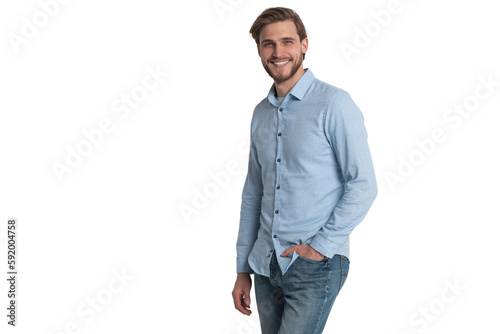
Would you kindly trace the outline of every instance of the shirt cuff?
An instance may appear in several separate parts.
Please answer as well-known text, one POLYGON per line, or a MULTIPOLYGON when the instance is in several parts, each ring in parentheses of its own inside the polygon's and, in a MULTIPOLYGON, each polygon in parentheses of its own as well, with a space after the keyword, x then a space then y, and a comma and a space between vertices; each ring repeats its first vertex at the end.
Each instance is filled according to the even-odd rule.
POLYGON ((326 238, 319 234, 317 234, 312 241, 309 246, 316 250, 318 252, 330 258, 333 258, 340 246, 330 240, 326 239, 326 238))
POLYGON ((248 260, 246 259, 243 260, 237 259, 237 273, 254 273, 254 272, 251 268, 248 263, 248 260))

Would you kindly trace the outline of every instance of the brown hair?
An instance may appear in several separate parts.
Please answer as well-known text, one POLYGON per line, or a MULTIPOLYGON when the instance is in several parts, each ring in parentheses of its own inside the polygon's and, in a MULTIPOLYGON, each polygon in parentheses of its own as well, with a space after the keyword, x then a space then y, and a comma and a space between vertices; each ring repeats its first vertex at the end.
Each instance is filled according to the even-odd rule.
MULTIPOLYGON (((289 20, 293 21, 296 27, 297 33, 301 41, 307 37, 307 33, 304 25, 301 19, 297 13, 293 10, 288 8, 282 7, 276 7, 272 8, 268 8, 261 13, 254 22, 252 26, 249 31, 256 43, 259 44, 259 37, 261 29, 266 25, 271 23, 285 21, 289 20)), ((303 58, 305 58, 305 54, 303 54, 303 58)))

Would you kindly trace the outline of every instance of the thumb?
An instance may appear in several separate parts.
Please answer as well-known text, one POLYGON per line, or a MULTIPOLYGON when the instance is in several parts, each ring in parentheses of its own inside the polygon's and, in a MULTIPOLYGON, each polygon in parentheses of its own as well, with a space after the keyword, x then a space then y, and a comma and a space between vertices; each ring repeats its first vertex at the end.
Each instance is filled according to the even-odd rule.
POLYGON ((250 305, 251 300, 250 297, 249 291, 245 291, 243 297, 243 302, 246 307, 249 307, 250 305))

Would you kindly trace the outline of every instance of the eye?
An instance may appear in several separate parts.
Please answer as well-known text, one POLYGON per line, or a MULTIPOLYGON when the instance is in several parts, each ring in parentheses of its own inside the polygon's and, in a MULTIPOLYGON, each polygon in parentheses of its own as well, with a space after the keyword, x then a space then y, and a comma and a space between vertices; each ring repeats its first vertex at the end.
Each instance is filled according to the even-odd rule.
POLYGON ((289 40, 288 40, 286 41, 285 42, 285 43, 290 44, 293 42, 289 40))
POLYGON ((267 42, 263 44, 265 45, 263 46, 269 46, 273 44, 269 42, 267 42))

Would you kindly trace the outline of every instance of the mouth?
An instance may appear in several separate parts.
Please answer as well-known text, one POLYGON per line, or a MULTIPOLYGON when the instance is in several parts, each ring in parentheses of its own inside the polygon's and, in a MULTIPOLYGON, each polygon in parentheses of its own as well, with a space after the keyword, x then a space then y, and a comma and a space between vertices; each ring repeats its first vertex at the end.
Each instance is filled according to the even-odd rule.
POLYGON ((282 67, 286 65, 291 61, 289 60, 285 60, 287 61, 270 61, 274 66, 278 67, 282 67))

